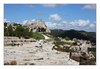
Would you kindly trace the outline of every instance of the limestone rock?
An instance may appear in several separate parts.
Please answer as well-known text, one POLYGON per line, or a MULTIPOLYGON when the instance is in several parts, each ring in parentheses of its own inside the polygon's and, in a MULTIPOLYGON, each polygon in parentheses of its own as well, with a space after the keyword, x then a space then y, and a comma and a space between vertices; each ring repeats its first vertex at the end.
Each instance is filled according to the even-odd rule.
POLYGON ((45 22, 40 19, 35 22, 33 21, 26 21, 28 22, 23 25, 28 28, 33 29, 33 32, 42 32, 51 33, 51 32, 47 27, 45 23, 45 22))

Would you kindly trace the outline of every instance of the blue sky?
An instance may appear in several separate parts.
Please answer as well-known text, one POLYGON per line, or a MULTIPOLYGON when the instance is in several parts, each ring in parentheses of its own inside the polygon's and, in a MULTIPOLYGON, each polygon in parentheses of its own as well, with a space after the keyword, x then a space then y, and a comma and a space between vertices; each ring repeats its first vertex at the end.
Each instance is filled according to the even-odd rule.
POLYGON ((79 30, 92 31, 96 31, 96 5, 94 4, 4 4, 4 21, 7 22, 15 22, 19 23, 24 24, 29 20, 31 20, 35 21, 39 19, 41 19, 45 22, 49 29, 62 29, 66 30, 73 29, 79 30))

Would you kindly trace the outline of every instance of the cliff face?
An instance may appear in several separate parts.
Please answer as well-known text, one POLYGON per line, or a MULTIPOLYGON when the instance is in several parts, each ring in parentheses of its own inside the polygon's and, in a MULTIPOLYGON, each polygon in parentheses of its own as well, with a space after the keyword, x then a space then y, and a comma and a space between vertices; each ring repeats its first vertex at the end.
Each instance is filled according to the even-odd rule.
POLYGON ((47 27, 45 24, 45 22, 40 19, 35 22, 31 21, 26 21, 28 22, 23 25, 28 28, 33 29, 33 32, 42 32, 51 33, 51 32, 47 27))

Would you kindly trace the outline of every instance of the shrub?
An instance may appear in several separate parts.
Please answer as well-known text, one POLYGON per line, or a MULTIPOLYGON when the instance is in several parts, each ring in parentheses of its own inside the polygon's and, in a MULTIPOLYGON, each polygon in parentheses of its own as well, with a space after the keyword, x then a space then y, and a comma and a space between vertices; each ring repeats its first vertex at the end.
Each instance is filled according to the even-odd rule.
POLYGON ((74 42, 70 45, 77 45, 77 42, 74 42))
POLYGON ((11 46, 13 44, 5 44, 5 46, 11 46))
POLYGON ((39 58, 37 59, 33 59, 36 60, 43 60, 43 58, 39 58))
POLYGON ((61 40, 57 37, 55 37, 54 40, 56 42, 61 42, 61 40))
POLYGON ((35 63, 30 63, 30 65, 35 65, 35 63))
POLYGON ((66 40, 70 40, 70 38, 66 36, 65 39, 66 40))
POLYGON ((4 65, 10 65, 9 62, 5 62, 4 65))

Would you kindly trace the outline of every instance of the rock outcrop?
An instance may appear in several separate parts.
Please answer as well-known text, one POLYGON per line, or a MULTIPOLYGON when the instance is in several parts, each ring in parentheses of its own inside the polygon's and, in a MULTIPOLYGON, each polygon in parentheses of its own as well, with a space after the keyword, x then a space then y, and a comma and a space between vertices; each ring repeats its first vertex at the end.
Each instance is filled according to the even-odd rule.
POLYGON ((45 23, 45 22, 40 19, 35 22, 33 21, 26 21, 28 22, 23 25, 23 26, 28 28, 33 29, 33 32, 42 32, 51 33, 51 32, 47 27, 45 23))

